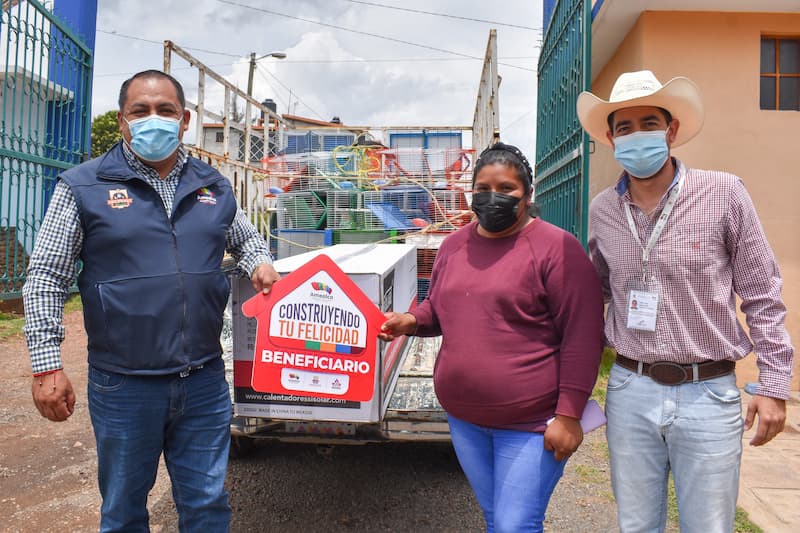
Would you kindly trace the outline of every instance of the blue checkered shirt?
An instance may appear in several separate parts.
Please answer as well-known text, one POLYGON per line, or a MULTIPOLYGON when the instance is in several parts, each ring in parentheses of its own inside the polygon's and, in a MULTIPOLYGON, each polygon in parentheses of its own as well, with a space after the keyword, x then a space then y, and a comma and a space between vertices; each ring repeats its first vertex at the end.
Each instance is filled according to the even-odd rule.
MULTIPOLYGON (((58 181, 40 229, 31 255, 23 293, 26 321, 24 331, 34 374, 62 368, 60 346, 64 338, 63 307, 76 273, 76 263, 79 258, 84 238, 77 205, 71 190, 63 181, 58 181)), ((236 215, 226 234, 226 247, 242 271, 252 273, 259 264, 272 263, 267 244, 241 209, 237 209, 236 215)), ((161 179, 157 172, 137 159, 125 142, 122 142, 123 152, 128 163, 138 176, 155 189, 162 199, 166 214, 170 214, 182 170, 189 157, 183 145, 179 145, 177 163, 165 178, 161 179)))

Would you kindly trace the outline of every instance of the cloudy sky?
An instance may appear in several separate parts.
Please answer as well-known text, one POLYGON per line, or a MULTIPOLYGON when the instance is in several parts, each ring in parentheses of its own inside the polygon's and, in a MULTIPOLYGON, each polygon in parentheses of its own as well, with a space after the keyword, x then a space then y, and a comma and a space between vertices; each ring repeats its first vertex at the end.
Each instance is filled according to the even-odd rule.
MULTIPOLYGON (((134 72, 149 68, 163 68, 163 39, 171 40, 241 88, 246 89, 250 53, 285 52, 287 59, 260 59, 254 78, 254 96, 260 100, 271 98, 277 102, 278 110, 327 121, 338 115, 344 124, 371 125, 471 125, 483 59, 490 29, 497 29, 500 76, 500 123, 503 140, 519 146, 533 159, 535 147, 536 67, 541 43, 542 3, 528 0, 368 0, 164 0, 141 2, 126 0, 99 0, 92 115, 115 109, 119 85, 134 72)), ((195 101, 198 72, 181 60, 174 60, 172 73, 186 86, 188 100, 195 101)), ((207 108, 220 113, 223 107, 221 91, 207 88, 207 108)))

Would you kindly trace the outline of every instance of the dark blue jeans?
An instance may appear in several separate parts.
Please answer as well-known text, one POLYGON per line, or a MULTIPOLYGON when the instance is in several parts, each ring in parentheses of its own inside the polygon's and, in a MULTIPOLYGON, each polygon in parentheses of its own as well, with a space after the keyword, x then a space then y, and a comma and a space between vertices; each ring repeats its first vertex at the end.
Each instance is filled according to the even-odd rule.
POLYGON ((149 515, 146 507, 148 494, 155 482, 159 459, 162 452, 171 478, 173 496, 178 512, 180 530, 188 532, 225 532, 229 530, 230 514, 227 492, 224 485, 230 442, 231 403, 222 359, 215 359, 183 378, 176 375, 162 376, 141 376, 125 375, 89 367, 88 384, 89 410, 97 444, 99 488, 103 499, 100 532, 120 531, 133 532, 149 532, 149 515))

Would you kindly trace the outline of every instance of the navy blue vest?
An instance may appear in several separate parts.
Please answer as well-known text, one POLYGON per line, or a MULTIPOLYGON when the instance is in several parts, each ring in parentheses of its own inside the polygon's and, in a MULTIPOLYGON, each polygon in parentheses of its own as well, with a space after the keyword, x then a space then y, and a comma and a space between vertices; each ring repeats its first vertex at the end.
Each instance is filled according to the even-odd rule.
POLYGON ((83 304, 90 365, 125 374, 170 374, 202 363, 221 355, 220 337, 223 314, 229 292, 229 282, 221 270, 227 231, 236 213, 235 198, 228 180, 211 167, 190 156, 182 171, 171 214, 167 216, 160 195, 127 164, 119 143, 103 156, 68 170, 59 177, 70 186, 78 206, 85 238, 81 253, 83 268, 79 276, 79 286, 83 304))

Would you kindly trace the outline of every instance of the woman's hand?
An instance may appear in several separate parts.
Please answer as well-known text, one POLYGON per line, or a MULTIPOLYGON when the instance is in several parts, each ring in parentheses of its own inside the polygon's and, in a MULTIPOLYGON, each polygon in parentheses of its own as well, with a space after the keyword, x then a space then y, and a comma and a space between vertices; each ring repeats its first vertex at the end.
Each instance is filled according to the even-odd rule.
POLYGON ((547 428, 544 434, 544 446, 546 450, 554 452, 554 456, 557 461, 561 461, 567 459, 577 450, 583 439, 583 433, 579 419, 561 415, 557 415, 547 428))
POLYGON ((388 312, 383 314, 387 320, 381 327, 381 331, 378 336, 381 340, 388 341, 393 340, 396 336, 413 334, 416 331, 417 325, 416 317, 409 313, 402 313, 388 312))

